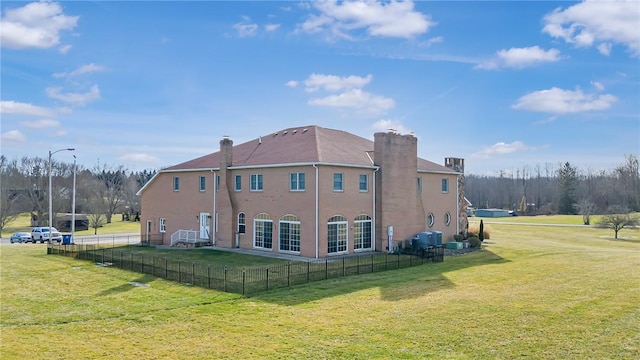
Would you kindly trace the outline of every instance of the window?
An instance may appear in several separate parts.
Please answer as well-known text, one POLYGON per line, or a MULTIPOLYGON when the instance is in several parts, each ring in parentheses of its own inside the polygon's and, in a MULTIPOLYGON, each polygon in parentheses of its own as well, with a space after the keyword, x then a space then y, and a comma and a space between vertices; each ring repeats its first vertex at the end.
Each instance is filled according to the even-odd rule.
POLYGON ((235 191, 241 191, 242 186, 241 183, 241 175, 235 175, 235 191))
POLYGON ((417 189, 418 193, 421 193, 422 191, 422 180, 419 176, 417 179, 417 189))
POLYGON ((445 215, 445 225, 448 226, 450 225, 451 221, 451 215, 448 211, 445 215))
POLYGON ((179 191, 179 177, 174 177, 173 182, 173 187, 174 191, 179 191))
POLYGON ((360 215, 355 219, 354 228, 354 250, 371 249, 372 245, 371 217, 367 215, 360 215))
POLYGON ((251 174, 250 179, 250 190, 253 191, 262 191, 263 189, 263 175, 261 174, 251 174))
POLYGON ((447 193, 448 191, 448 179, 444 178, 443 180, 442 178, 442 191, 443 193, 447 193))
POLYGON ((305 173, 291 173, 290 176, 290 191, 304 191, 305 189, 305 173))
POLYGON ((333 190, 336 191, 343 191, 343 174, 341 173, 334 173, 333 178, 333 190))
POLYGON ((217 175, 216 178, 216 191, 219 191, 220 187, 220 179, 221 179, 219 175, 217 175))
POLYGON ((244 234, 246 230, 246 221, 245 214, 244 212, 240 212, 238 215, 238 221, 237 232, 241 234, 244 234))
POLYGON ((160 218, 159 221, 159 232, 161 233, 165 233, 166 231, 166 218, 160 218))
POLYGON ((206 177, 204 176, 200 176, 199 181, 199 190, 202 192, 206 190, 206 177))
POLYGON ((294 215, 285 215, 280 219, 279 226, 279 235, 280 243, 279 248, 281 251, 285 251, 300 252, 300 222, 298 218, 294 215))
POLYGON ((366 174, 360 174, 359 177, 359 189, 361 192, 365 192, 368 191, 368 175, 366 174))
POLYGON ((348 227, 348 223, 346 218, 337 214, 328 221, 328 248, 327 250, 329 254, 341 253, 347 251, 348 227))
POLYGON ((427 222, 429 227, 433 227, 435 218, 434 219, 434 214, 432 213, 430 213, 427 218, 427 222))
POLYGON ((267 214, 262 213, 257 215, 254 219, 254 247, 258 248, 271 249, 272 247, 272 235, 273 222, 267 214))

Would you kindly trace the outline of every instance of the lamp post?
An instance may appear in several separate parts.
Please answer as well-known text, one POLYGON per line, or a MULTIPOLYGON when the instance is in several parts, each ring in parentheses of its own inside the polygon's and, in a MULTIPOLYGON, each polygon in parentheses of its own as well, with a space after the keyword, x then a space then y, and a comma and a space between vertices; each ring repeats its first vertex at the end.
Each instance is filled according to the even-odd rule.
POLYGON ((74 159, 73 172, 73 180, 72 201, 72 213, 71 234, 71 241, 73 244, 74 238, 75 226, 76 204, 76 174, 77 170, 76 161, 76 155, 73 155, 74 159))
POLYGON ((48 187, 49 187, 48 191, 49 213, 49 243, 51 243, 52 235, 52 220, 53 222, 52 215, 52 155, 58 152, 63 151, 74 151, 74 148, 66 148, 53 151, 49 151, 48 156, 48 174, 49 182, 48 187))

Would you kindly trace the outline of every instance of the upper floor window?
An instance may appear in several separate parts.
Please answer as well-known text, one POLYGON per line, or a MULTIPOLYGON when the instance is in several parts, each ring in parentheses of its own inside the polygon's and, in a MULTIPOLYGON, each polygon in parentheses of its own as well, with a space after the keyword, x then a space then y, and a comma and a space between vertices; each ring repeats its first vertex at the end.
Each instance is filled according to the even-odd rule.
POLYGON ((418 193, 421 193, 422 191, 422 180, 419 176, 417 179, 417 189, 418 193))
POLYGON ((304 191, 305 189, 305 173, 291 173, 290 176, 290 190, 293 191, 304 191))
POLYGON ((341 173, 334 173, 333 178, 333 190, 336 191, 343 191, 343 174, 341 173))
POLYGON ((262 191, 263 189, 263 175, 261 174, 251 174, 250 179, 250 190, 253 191, 262 191))
POLYGON ((361 192, 365 192, 368 191, 368 175, 366 174, 360 174, 359 177, 359 189, 361 192))
POLYGON ((166 231, 166 218, 160 218, 159 221, 159 232, 161 233, 165 233, 166 231))
POLYGON ((173 180, 173 190, 175 191, 179 191, 179 187, 180 183, 179 181, 179 177, 174 177, 173 180))
POLYGON ((221 179, 219 175, 217 175, 216 178, 216 191, 219 191, 220 185, 220 181, 221 179))
POLYGON ((443 177, 441 188, 442 186, 442 191, 443 193, 447 193, 449 190, 449 186, 448 179, 444 178, 443 177))
POLYGON ((206 189, 206 177, 204 176, 200 176, 199 179, 199 190, 201 191, 205 191, 206 189))
POLYGON ((448 211, 445 215, 445 225, 448 226, 451 224, 451 215, 448 211))
POLYGON ((235 175, 235 191, 241 191, 242 186, 241 183, 241 175, 235 175))

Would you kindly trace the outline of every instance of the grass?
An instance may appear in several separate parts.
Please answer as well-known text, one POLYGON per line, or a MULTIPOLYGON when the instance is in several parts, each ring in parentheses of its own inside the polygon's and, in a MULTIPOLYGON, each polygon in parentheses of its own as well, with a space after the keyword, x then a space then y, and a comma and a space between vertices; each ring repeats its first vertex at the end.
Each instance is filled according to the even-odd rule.
MULTIPOLYGON (((103 234, 140 233, 140 223, 138 222, 122 221, 122 218, 120 214, 116 214, 112 217, 112 221, 110 224, 106 224, 102 227, 98 228, 98 235, 103 234)), ((23 213, 5 227, 2 232, 2 237, 9 237, 13 232, 23 231, 30 232, 32 228, 30 225, 30 214, 26 213, 23 213)), ((75 234, 79 236, 86 235, 94 235, 94 229, 91 228, 87 230, 76 231, 75 234)))
POLYGON ((19 245, 0 245, 1 340, 0 359, 108 358, 171 359, 247 358, 342 359, 478 359, 512 358, 571 359, 594 358, 625 359, 640 358, 640 272, 640 241, 613 241, 610 231, 583 227, 551 227, 493 224, 491 241, 482 251, 456 257, 449 257, 442 263, 337 279, 270 291, 250 298, 170 282, 118 269, 101 267, 87 262, 44 254, 44 248, 19 245), (129 282, 147 283, 148 287, 132 287, 129 282))

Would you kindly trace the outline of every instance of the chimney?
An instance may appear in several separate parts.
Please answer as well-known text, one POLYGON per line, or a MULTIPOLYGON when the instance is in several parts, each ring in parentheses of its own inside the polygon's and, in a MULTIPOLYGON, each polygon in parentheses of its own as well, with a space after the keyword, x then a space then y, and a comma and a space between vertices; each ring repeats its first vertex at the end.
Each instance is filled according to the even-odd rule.
POLYGON ((445 167, 449 168, 459 173, 457 184, 458 194, 458 207, 459 211, 458 218, 458 228, 460 232, 466 239, 468 228, 467 205, 465 197, 465 188, 464 165, 464 159, 460 158, 448 157, 445 160, 445 167))
POLYGON ((220 166, 221 168, 225 167, 225 168, 232 165, 233 146, 233 142, 228 136, 224 136, 220 143, 220 149, 221 155, 220 166))

